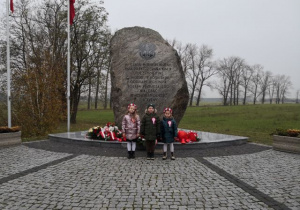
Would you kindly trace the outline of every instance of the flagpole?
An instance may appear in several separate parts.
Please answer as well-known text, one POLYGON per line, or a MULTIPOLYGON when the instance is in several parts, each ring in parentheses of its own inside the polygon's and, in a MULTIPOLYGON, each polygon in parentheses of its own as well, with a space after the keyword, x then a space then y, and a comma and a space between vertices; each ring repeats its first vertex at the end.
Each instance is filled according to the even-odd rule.
POLYGON ((68 28, 68 50, 67 67, 67 105, 68 109, 67 124, 67 129, 69 133, 70 131, 70 0, 68 0, 68 18, 67 22, 68 28))
POLYGON ((7 34, 7 98, 8 116, 8 127, 11 128, 11 95, 10 84, 11 80, 10 75, 11 77, 10 66, 10 52, 9 35, 9 27, 10 29, 9 20, 9 10, 10 4, 9 0, 7 0, 7 34))

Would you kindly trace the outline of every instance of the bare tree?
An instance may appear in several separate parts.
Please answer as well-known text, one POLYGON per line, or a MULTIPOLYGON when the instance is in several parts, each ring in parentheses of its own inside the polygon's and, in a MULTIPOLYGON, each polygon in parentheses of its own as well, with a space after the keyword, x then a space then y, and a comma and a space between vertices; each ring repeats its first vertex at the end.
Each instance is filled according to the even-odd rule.
POLYGON ((241 84, 244 89, 242 90, 244 91, 243 104, 244 105, 246 104, 247 96, 248 89, 253 76, 254 71, 251 66, 247 65, 246 64, 242 70, 241 84))
POLYGON ((283 104, 285 102, 286 96, 287 94, 288 96, 289 90, 292 86, 292 84, 290 80, 290 78, 291 77, 287 76, 282 77, 284 78, 281 84, 281 103, 283 104))
POLYGON ((192 45, 190 45, 188 52, 188 53, 190 57, 190 63, 188 67, 187 78, 189 79, 190 83, 189 85, 190 89, 190 101, 189 105, 192 106, 193 101, 196 88, 197 87, 198 79, 200 72, 198 71, 197 64, 197 55, 198 47, 194 44, 192 45))
POLYGON ((244 60, 238 57, 228 57, 230 58, 225 58, 222 60, 220 60, 217 68, 218 70, 218 74, 221 80, 220 83, 215 86, 215 87, 218 91, 223 97, 223 105, 227 105, 228 103, 228 98, 230 99, 229 104, 232 105, 234 101, 236 101, 237 96, 238 92, 238 88, 240 81, 240 73, 243 68, 244 62, 244 60))
POLYGON ((256 104, 257 99, 260 95, 262 93, 260 89, 259 88, 259 84, 263 69, 263 65, 262 67, 260 64, 256 64, 252 67, 254 71, 254 73, 252 79, 252 84, 250 90, 252 92, 253 96, 253 104, 256 104))
POLYGON ((178 41, 175 39, 171 40, 167 40, 167 41, 171 46, 175 48, 180 58, 183 69, 184 74, 186 75, 187 71, 191 61, 190 53, 189 52, 189 48, 193 45, 189 43, 185 45, 184 45, 179 41, 178 41))
POLYGON ((238 105, 239 103, 239 95, 240 91, 241 79, 242 72, 245 66, 245 64, 244 59, 239 59, 237 62, 237 63, 234 70, 233 85, 233 101, 234 105, 238 105))
MULTIPOLYGON (((105 85, 104 100, 104 109, 107 109, 108 103, 108 96, 109 90, 108 92, 108 87, 110 76, 110 65, 111 59, 108 59, 108 66, 105 79, 105 85)), ((109 106, 110 104, 110 107, 112 107, 110 102, 109 106)), ((110 101, 111 103, 111 100, 110 101)))
POLYGON ((282 83, 280 82, 284 79, 284 75, 276 75, 274 79, 274 83, 276 96, 275 103, 278 104, 280 103, 281 97, 281 89, 282 83))
POLYGON ((259 84, 260 86, 261 91, 262 95, 262 99, 261 100, 262 104, 264 104, 266 95, 267 94, 267 90, 270 85, 271 85, 271 81, 272 73, 269 71, 265 71, 267 72, 262 71, 262 72, 259 84))
POLYGON ((197 65, 199 74, 198 81, 199 79, 198 86, 198 94, 196 102, 196 106, 199 106, 200 102, 200 97, 204 86, 209 86, 211 87, 210 83, 208 83, 208 80, 217 73, 216 66, 212 61, 213 51, 212 49, 205 45, 202 45, 199 50, 198 55, 197 53, 198 58, 197 61, 198 59, 197 65))
POLYGON ((271 78, 270 85, 268 87, 269 99, 269 103, 272 104, 273 102, 275 91, 277 82, 276 80, 276 76, 272 76, 271 78))
POLYGON ((274 79, 275 91, 276 95, 276 99, 275 100, 276 104, 283 103, 285 99, 287 94, 289 93, 289 90, 292 86, 292 82, 291 84, 290 78, 289 76, 281 75, 276 75, 274 79))
POLYGON ((298 89, 296 93, 296 101, 295 101, 297 105, 299 102, 300 89, 298 89))
POLYGON ((110 33, 106 26, 107 14, 104 7, 101 7, 97 5, 93 5, 86 0, 79 0, 76 8, 77 14, 75 17, 74 22, 71 28, 71 32, 73 36, 71 38, 72 64, 71 99, 71 122, 76 124, 76 119, 78 107, 80 99, 82 88, 86 83, 89 77, 95 74, 95 68, 97 67, 98 61, 101 57, 101 51, 100 49, 103 43, 108 42, 105 40, 107 37, 107 33, 110 33))

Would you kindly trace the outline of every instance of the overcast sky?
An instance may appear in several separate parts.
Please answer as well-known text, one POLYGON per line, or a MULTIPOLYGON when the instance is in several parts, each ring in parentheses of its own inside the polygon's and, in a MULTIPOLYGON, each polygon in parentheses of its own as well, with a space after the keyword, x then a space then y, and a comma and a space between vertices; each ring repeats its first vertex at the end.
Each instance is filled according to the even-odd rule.
MULTIPOLYGON (((184 0, 104 0, 104 6, 109 14, 109 25, 113 32, 124 27, 140 26, 150 28, 159 32, 164 38, 171 39, 175 38, 183 43, 194 43, 200 46, 203 44, 210 46, 214 51, 214 59, 219 59, 231 56, 238 56, 245 59, 249 65, 260 64, 264 67, 264 71, 270 71, 276 74, 283 74, 290 77, 294 87, 289 97, 295 97, 296 90, 300 89, 300 0, 184 0)), ((203 97, 221 97, 215 92, 210 92, 207 88, 203 97)))

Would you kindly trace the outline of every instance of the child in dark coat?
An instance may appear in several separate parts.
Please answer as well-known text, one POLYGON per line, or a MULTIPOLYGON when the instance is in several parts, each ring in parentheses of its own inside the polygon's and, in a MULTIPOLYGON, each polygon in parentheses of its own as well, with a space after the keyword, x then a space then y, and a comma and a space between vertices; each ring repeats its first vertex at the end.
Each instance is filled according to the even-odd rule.
POLYGON ((176 122, 172 116, 172 109, 170 108, 165 108, 164 111, 164 116, 162 121, 161 122, 161 133, 162 139, 164 143, 163 150, 164 151, 163 156, 163 160, 166 160, 167 158, 167 148, 168 144, 170 145, 171 157, 172 160, 175 160, 174 153, 174 147, 173 143, 174 141, 177 137, 177 126, 176 122))
POLYGON ((150 160, 154 160, 154 152, 155 148, 156 140, 160 138, 160 121, 159 117, 156 113, 155 106, 154 104, 150 104, 147 106, 146 113, 143 117, 141 123, 141 128, 140 130, 141 134, 146 140, 147 159, 150 160))

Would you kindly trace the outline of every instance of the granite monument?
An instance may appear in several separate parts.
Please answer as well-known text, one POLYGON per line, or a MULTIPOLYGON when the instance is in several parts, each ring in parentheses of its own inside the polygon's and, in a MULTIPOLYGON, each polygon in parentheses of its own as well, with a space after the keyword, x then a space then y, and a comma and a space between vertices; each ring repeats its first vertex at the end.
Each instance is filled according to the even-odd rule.
POLYGON ((115 121, 119 127, 123 117, 127 110, 128 103, 135 103, 138 108, 138 113, 141 118, 144 114, 147 104, 151 103, 155 104, 159 116, 162 116, 164 107, 171 107, 173 110, 173 115, 178 124, 185 113, 188 102, 189 95, 187 85, 179 57, 176 50, 157 32, 151 29, 140 27, 132 27, 128 28, 124 28, 116 32, 112 38, 110 51, 111 55, 111 81, 112 85, 111 96, 115 121))

